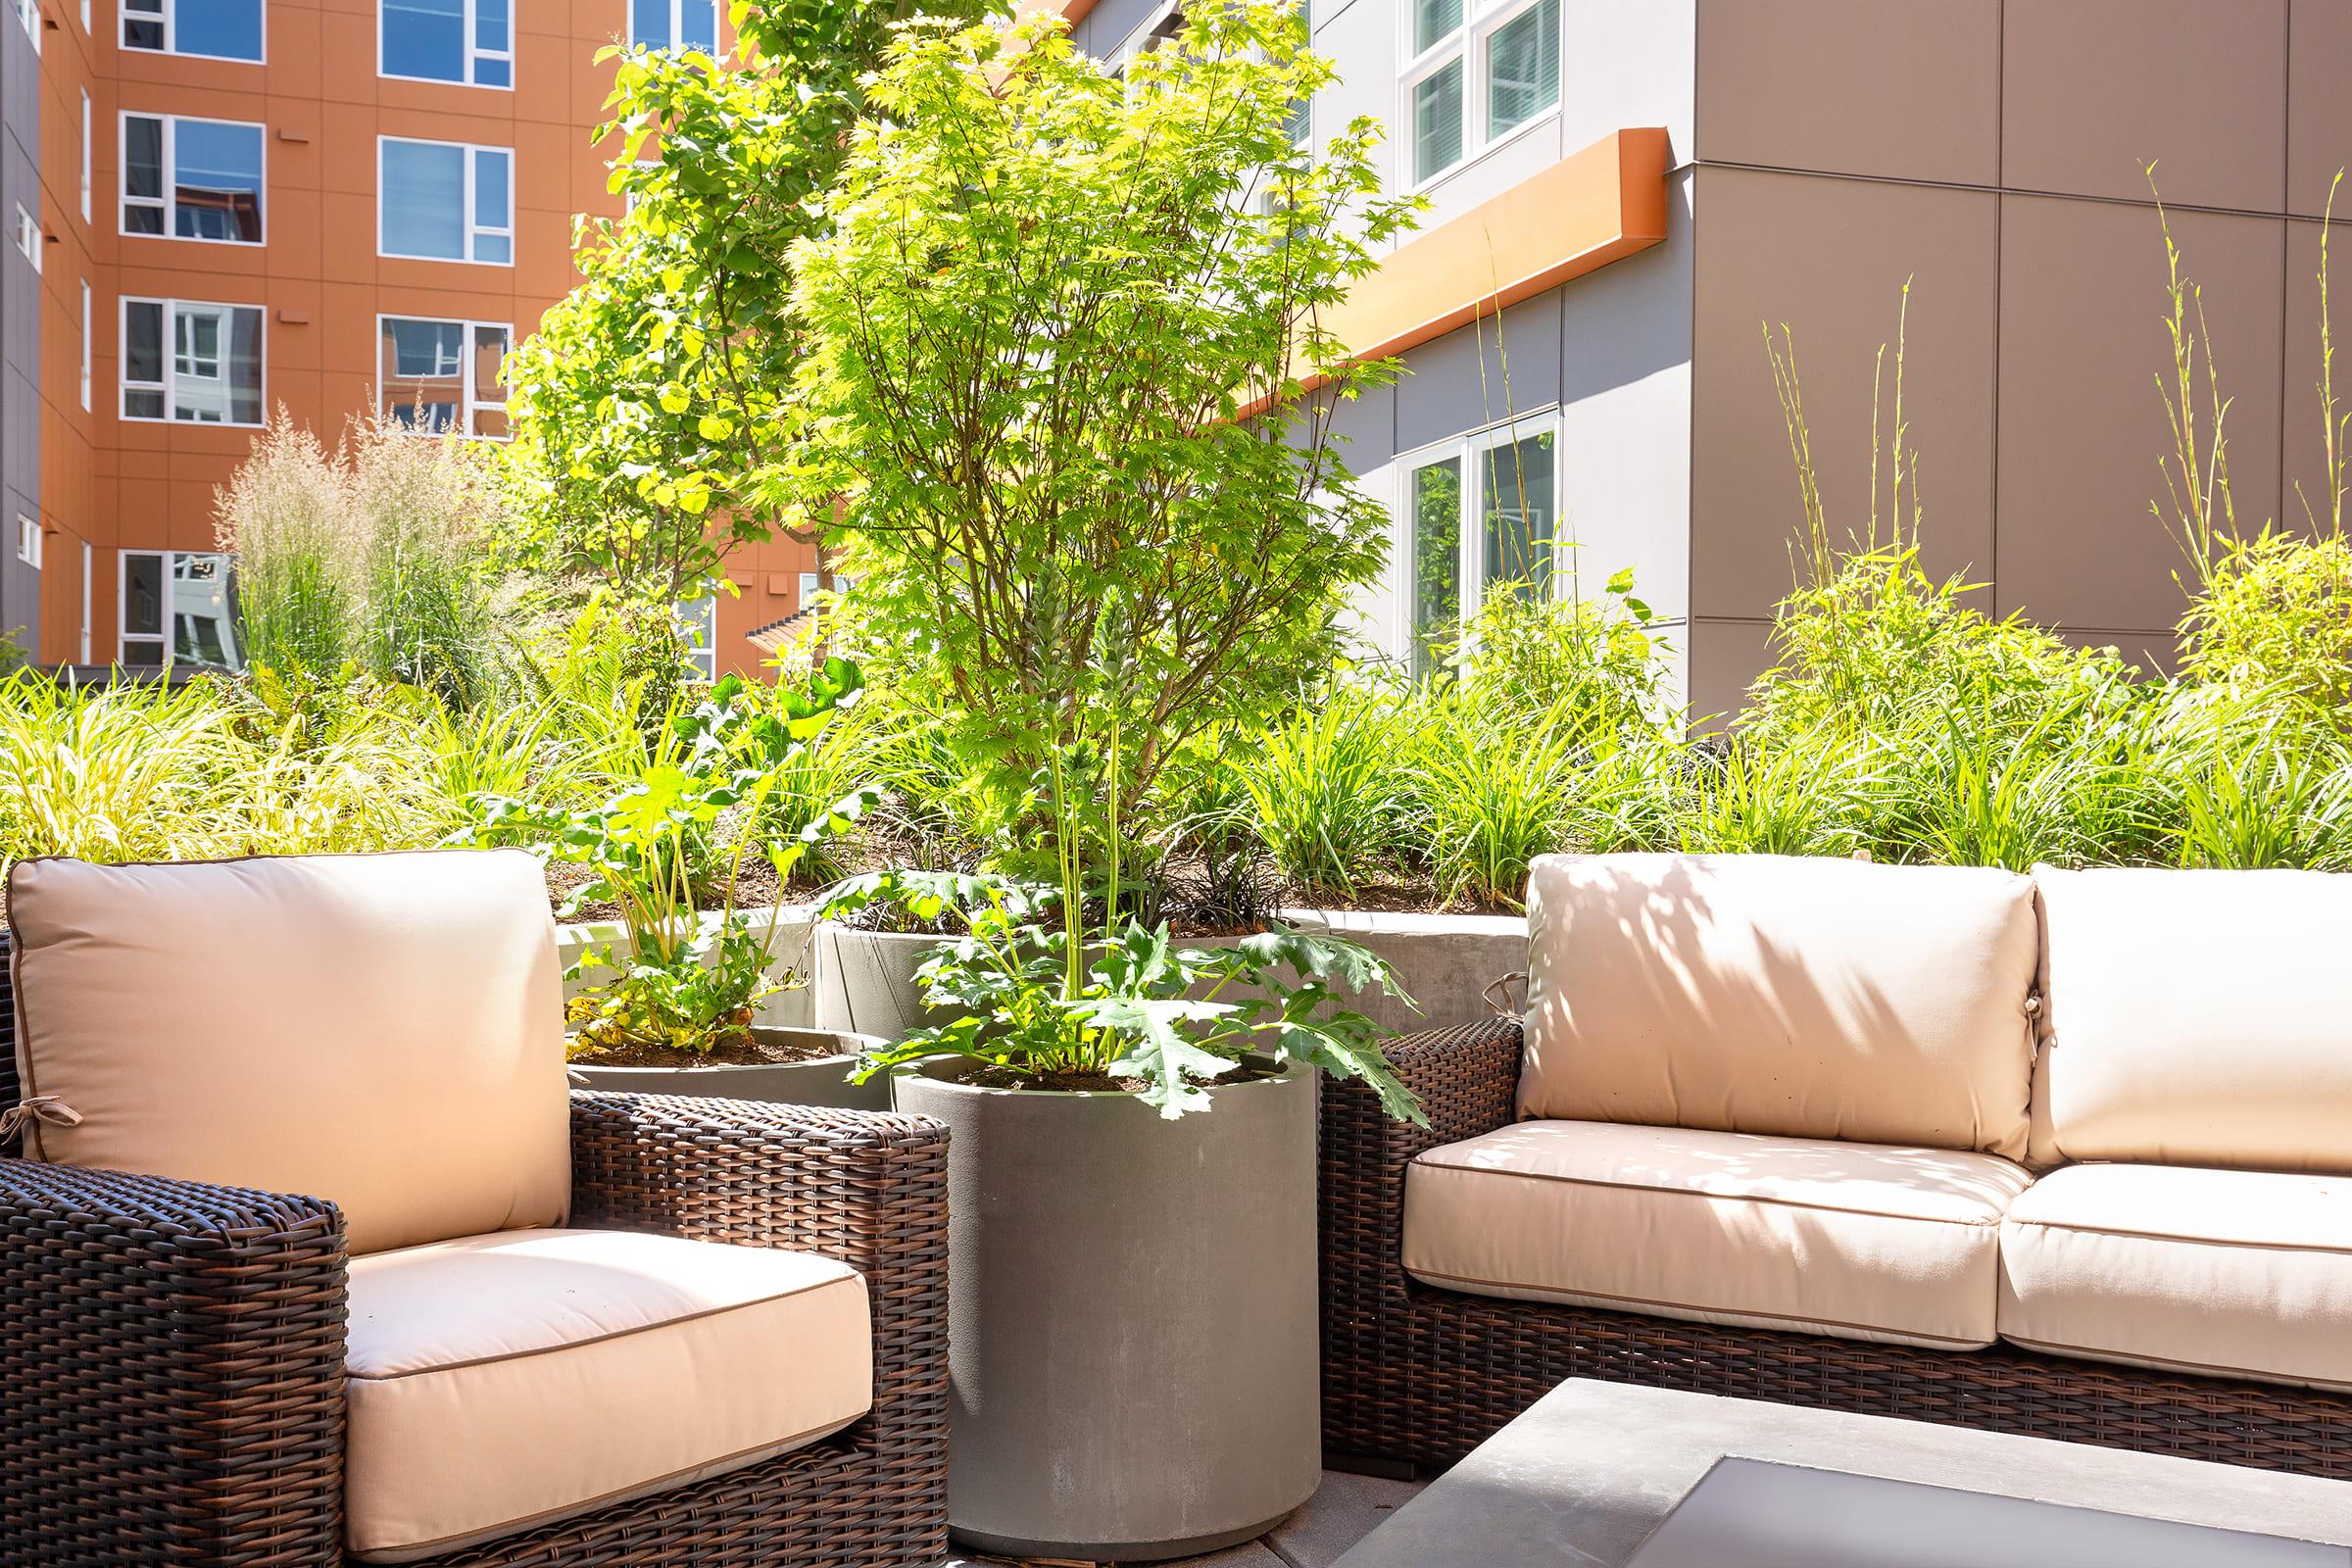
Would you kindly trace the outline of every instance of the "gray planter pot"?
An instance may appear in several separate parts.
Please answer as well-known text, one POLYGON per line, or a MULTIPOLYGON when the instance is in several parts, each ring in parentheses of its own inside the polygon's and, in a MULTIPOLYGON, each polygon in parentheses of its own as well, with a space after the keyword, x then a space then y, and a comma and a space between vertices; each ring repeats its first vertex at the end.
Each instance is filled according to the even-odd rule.
POLYGON ((891 1109, 890 1076, 879 1073, 861 1085, 847 1081, 861 1053, 883 1044, 876 1039, 836 1031, 758 1027, 753 1032, 760 1037, 797 1044, 813 1044, 831 1048, 828 1055, 791 1062, 667 1067, 574 1065, 569 1070, 574 1087, 612 1091, 883 1110, 891 1109))
POLYGON ((1217 1549, 1257 1536, 1305 1501, 1320 1479, 1314 1190, 1316 1077, 1309 1071, 1212 1089, 1213 1109, 1169 1122, 1127 1095, 993 1090, 955 1081, 936 1065, 899 1076, 897 1106, 949 1124, 952 1413, 949 1494, 952 1534, 970 1547, 1004 1556, 1147 1561, 1217 1549))
POLYGON ((895 1043, 930 1024, 948 1022, 954 1015, 924 1009, 913 974, 943 943, 939 936, 853 929, 829 921, 818 924, 813 942, 814 995, 812 1013, 816 1028, 856 1032, 895 1043))

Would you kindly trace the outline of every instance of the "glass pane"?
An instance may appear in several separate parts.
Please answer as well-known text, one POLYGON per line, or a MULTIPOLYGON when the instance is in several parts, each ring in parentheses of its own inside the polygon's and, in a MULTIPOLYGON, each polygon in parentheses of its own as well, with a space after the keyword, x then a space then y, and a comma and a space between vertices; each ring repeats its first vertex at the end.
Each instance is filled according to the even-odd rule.
POLYGON ((175 558, 172 595, 173 659, 217 665, 235 665, 231 586, 233 573, 227 569, 225 557, 181 555, 175 558))
POLYGON ((507 391, 503 376, 504 360, 508 350, 508 331, 502 326, 478 325, 472 329, 474 362, 473 370, 474 397, 480 403, 502 404, 507 401, 507 391))
POLYGON ((379 357, 380 406, 391 420, 411 429, 447 429, 454 421, 463 397, 463 361, 465 328, 462 322, 413 319, 385 319, 379 357))
POLYGON ((381 238, 386 254, 445 260, 465 260, 464 173, 466 149, 453 145, 386 140, 381 146, 381 238))
POLYGON ((124 316, 123 371, 126 383, 160 383, 163 379, 163 308, 160 303, 134 301, 126 304, 124 316))
POLYGON ((239 308, 229 313, 229 338, 225 353, 228 387, 228 416, 233 421, 260 424, 263 417, 263 361, 262 357, 263 312, 257 308, 239 308))
POLYGON ((122 0, 122 43, 125 48, 162 51, 167 45, 162 15, 164 0, 122 0))
POLYGON ((1416 181, 1425 180, 1459 162, 1463 154, 1463 61, 1456 57, 1414 87, 1413 108, 1416 181))
POLYGON ((511 155, 505 151, 484 149, 474 152, 475 183, 474 221, 477 227, 504 230, 512 228, 510 190, 511 155))
POLYGON ((474 64, 474 81, 477 85, 493 87, 507 87, 512 85, 511 63, 505 59, 477 58, 474 64))
POLYGON ((474 417, 474 435, 501 440, 508 438, 511 433, 508 414, 502 409, 477 409, 474 417))
POLYGON ((163 628, 164 558, 153 552, 127 552, 122 556, 124 578, 123 634, 157 636, 163 628))
POLYGON ((631 0, 631 43, 649 48, 662 49, 669 47, 671 41, 669 24, 669 0, 631 0))
POLYGON ((256 243, 262 239, 263 138, 261 126, 180 119, 175 124, 174 182, 172 192, 176 235, 256 243))
POLYGON ((382 0, 382 71, 389 74, 457 82, 465 81, 466 37, 463 0, 382 0))
POLYGON ((1415 0, 1414 51, 1416 55, 1432 47, 1448 34, 1461 26, 1463 18, 1463 0, 1415 0))
POLYGON ((165 395, 160 389, 134 390, 125 391, 123 402, 124 417, 158 419, 165 417, 165 395))
POLYGON ((263 0, 180 0, 173 13, 177 36, 172 41, 175 52, 249 61, 263 60, 263 0))
POLYGON ((123 229, 125 233, 161 235, 164 231, 164 209, 158 206, 140 206, 126 205, 123 212, 123 229))
POLYGON ((1558 104, 1560 88, 1560 17, 1558 0, 1544 0, 1494 31, 1488 40, 1488 137, 1498 136, 1558 104))
POLYGON ((1484 456, 1486 498, 1484 579, 1490 585, 1548 590, 1556 524, 1553 437, 1544 434, 1490 449, 1484 456))
POLYGON ((716 0, 679 0, 680 36, 678 41, 681 48, 716 53, 716 0))
POLYGON ((119 662, 125 666, 142 668, 160 666, 163 662, 161 640, 149 640, 135 641, 126 640, 122 644, 119 662))
POLYGON ((478 49, 503 54, 510 53, 511 40, 507 0, 476 0, 474 47, 478 49))
POLYGON ((512 240, 506 235, 479 235, 475 238, 473 259, 478 262, 497 265, 512 264, 512 240))
POLYGON ((1416 675, 1428 675, 1434 667, 1433 642, 1447 642, 1457 633, 1460 615, 1460 570, 1462 473, 1459 459, 1450 459, 1416 469, 1411 476, 1412 662, 1416 675))
POLYGON ((162 148, 163 122, 158 118, 134 116, 124 120, 125 195, 155 199, 163 196, 162 148))

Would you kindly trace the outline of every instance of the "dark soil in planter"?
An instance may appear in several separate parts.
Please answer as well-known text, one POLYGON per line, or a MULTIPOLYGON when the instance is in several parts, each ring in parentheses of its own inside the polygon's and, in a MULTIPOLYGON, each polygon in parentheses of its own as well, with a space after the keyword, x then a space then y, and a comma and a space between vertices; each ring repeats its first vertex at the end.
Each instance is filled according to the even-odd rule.
MULTIPOLYGON (((956 1075, 961 1082, 987 1088, 1070 1093, 1114 1093, 1137 1094, 1151 1087, 1147 1080, 1099 1072, 1027 1073, 1005 1064, 988 1063, 956 1075)), ((1243 1068, 1213 1079, 1187 1075, 1194 1087, 1216 1088, 1279 1075, 1243 1068)))
POLYGON ((690 1068, 724 1065, 765 1065, 820 1059, 837 1053, 825 1048, 809 1044, 755 1039, 719 1043, 708 1052, 687 1051, 665 1046, 643 1044, 590 1051, 569 1057, 572 1064, 594 1066, 690 1068))

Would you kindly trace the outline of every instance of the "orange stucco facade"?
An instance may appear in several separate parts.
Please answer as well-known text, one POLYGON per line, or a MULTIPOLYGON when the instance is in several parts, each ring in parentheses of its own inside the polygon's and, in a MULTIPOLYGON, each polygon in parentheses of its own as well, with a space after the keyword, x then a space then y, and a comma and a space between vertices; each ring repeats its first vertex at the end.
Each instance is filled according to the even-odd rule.
MULTIPOLYGON (((87 30, 77 0, 43 0, 41 140, 41 504, 46 540, 37 656, 48 662, 116 658, 123 551, 212 551, 215 491, 251 448, 250 427, 122 418, 122 298, 157 298, 260 308, 264 400, 329 439, 378 395, 382 317, 509 325, 518 341, 573 283, 573 216, 617 214, 620 200, 608 192, 605 153, 591 143, 612 76, 594 57, 626 28, 624 0, 515 0, 511 89, 401 79, 378 74, 377 0, 268 0, 263 63, 195 58, 120 47, 118 0, 94 3, 87 30), (260 245, 123 233, 122 115, 180 115, 260 124, 265 166, 260 245), (379 255, 378 138, 386 136, 512 150, 512 264, 416 260, 379 255), (88 409, 82 407, 83 282, 89 286, 88 409), (88 202, 83 201, 83 93, 89 97, 88 202)), ((808 548, 782 541, 742 550, 729 565, 738 593, 719 597, 719 667, 755 668, 761 655, 745 634, 797 609, 800 573, 813 566, 808 548)))

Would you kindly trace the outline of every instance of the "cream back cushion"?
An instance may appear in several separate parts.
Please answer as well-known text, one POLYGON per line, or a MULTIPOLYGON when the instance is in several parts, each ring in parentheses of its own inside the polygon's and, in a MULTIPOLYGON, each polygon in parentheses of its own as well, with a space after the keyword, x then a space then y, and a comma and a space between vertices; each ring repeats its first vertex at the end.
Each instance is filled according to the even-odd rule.
POLYGON ((62 858, 18 861, 8 879, 22 1093, 55 1099, 25 1134, 26 1157, 324 1198, 342 1206, 354 1254, 563 1221, 569 1199, 567 1102, 556 941, 538 862, 520 851, 255 858, 223 862, 106 866, 62 858))
POLYGON ((2037 1164, 2096 1160, 2352 1173, 2352 875, 2293 870, 2038 869, 2034 872, 2043 909, 2046 1042, 2036 1071, 2033 1159, 2037 1164))
POLYGON ((2028 1009, 2038 954, 2031 879, 1991 868, 1879 865, 1839 858, 1727 856, 1620 855, 1539 858, 1531 879, 1530 1005, 1518 1101, 1520 1115, 1980 1151, 2018 1158, 2027 1149, 2032 1042, 2028 1009))

